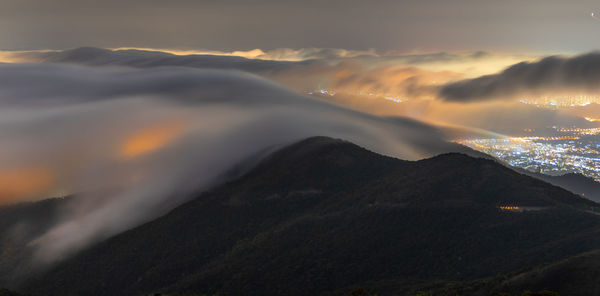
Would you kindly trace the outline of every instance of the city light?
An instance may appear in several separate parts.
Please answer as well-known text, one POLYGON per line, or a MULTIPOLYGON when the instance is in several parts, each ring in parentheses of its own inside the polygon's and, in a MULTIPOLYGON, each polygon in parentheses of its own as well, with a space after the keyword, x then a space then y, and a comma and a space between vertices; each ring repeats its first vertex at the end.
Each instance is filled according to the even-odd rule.
POLYGON ((531 171, 551 175, 561 175, 569 173, 579 173, 600 182, 600 141, 597 136, 600 132, 600 128, 560 128, 556 127, 555 132, 560 135, 545 137, 519 137, 497 138, 474 138, 457 140, 456 142, 476 150, 493 156, 507 163, 512 166, 521 168, 531 171))
POLYGON ((531 97, 527 97, 520 100, 521 103, 528 105, 532 105, 537 107, 553 109, 586 106, 593 103, 600 104, 600 96, 584 95, 579 95, 577 96, 557 96, 531 97))

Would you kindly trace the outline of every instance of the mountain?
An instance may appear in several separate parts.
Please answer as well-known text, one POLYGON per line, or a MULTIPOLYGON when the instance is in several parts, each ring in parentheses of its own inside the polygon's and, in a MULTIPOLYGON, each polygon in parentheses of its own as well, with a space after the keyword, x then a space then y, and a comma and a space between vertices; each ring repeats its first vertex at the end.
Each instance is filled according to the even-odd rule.
POLYGON ((23 275, 30 272, 29 259, 32 255, 33 249, 28 246, 31 241, 43 234, 59 222, 62 212, 67 209, 68 202, 72 200, 71 196, 66 198, 56 198, 33 202, 22 203, 8 206, 0 207, 0 287, 13 285, 21 279, 23 275))
POLYGON ((579 195, 596 202, 600 202, 600 182, 596 182, 593 178, 587 177, 578 173, 569 173, 561 175, 549 175, 537 172, 530 171, 519 167, 513 166, 503 160, 484 153, 477 151, 465 146, 463 151, 461 152, 473 157, 491 159, 496 161, 522 174, 527 175, 567 190, 575 194, 579 195))
MULTIPOLYGON (((478 280, 461 282, 442 281, 424 282, 414 285, 413 291, 425 291, 426 295, 447 296, 463 295, 468 296, 480 296, 497 295, 501 296, 524 295, 523 291, 535 291, 539 294, 530 295, 549 296, 563 295, 574 296, 600 295, 600 250, 595 250, 566 258, 550 264, 526 268, 518 271, 478 280)), ((371 286, 383 284, 381 283, 372 283, 371 286)))
POLYGON ((345 294, 361 286, 380 294, 412 294, 420 283, 436 281, 469 281, 555 261, 600 247, 600 205, 560 188, 514 171, 492 160, 475 158, 460 154, 446 154, 418 161, 405 161, 379 155, 345 141, 316 136, 275 152, 242 177, 206 192, 157 219, 108 239, 85 250, 45 272, 34 276, 16 289, 36 295, 146 295, 152 293, 224 293, 230 295, 292 295, 345 294), (500 209, 505 206, 518 208, 500 209))
POLYGON ((535 290, 551 289, 561 295, 577 296, 600 295, 600 250, 588 252, 548 265, 531 269, 504 277, 500 280, 492 281, 491 285, 487 285, 475 294, 479 295, 488 295, 501 291, 507 293, 512 293, 526 289, 535 290))
POLYGON ((577 194, 582 195, 586 198, 600 203, 600 183, 595 181, 593 179, 577 173, 572 173, 556 176, 547 175, 523 170, 523 173, 542 180, 549 183, 563 188, 577 194))
POLYGON ((0 296, 26 296, 28 295, 21 294, 10 290, 4 289, 0 289, 0 296))

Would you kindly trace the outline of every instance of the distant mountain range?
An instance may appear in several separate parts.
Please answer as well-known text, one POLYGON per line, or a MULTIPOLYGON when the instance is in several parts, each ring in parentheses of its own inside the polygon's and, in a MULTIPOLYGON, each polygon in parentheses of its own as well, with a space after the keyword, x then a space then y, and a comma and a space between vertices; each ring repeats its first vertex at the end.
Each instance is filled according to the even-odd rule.
MULTIPOLYGON (((204 193, 157 219, 108 239, 89 248, 47 270, 11 280, 9 269, 19 265, 13 261, 25 256, 0 255, 0 274, 3 286, 34 295, 147 295, 158 293, 173 295, 346 295, 352 293, 377 293, 381 295, 415 295, 431 291, 438 295, 492 295, 503 291, 515 296, 526 290, 553 290, 570 295, 581 295, 588 287, 596 288, 600 275, 591 271, 596 261, 580 258, 596 258, 600 243, 600 205, 563 189, 515 171, 489 159, 471 157, 461 154, 446 154, 419 161, 405 161, 376 154, 351 143, 324 137, 316 137, 305 140, 273 153, 241 177, 204 193), (578 279, 581 285, 569 285, 561 282, 563 270, 576 270, 587 275, 578 279), (583 260, 590 264, 581 266, 583 260)), ((27 208, 60 208, 61 200, 23 206, 27 208)), ((2 213, 0 220, 2 230, 11 229, 11 221, 18 221, 2 213)), ((31 212, 16 214, 19 207, 9 207, 1 212, 19 216, 37 216, 31 212)), ((8 236, 0 236, 0 252, 6 252, 8 236)), ((53 220, 53 211, 42 211, 50 216, 38 218, 53 220)))

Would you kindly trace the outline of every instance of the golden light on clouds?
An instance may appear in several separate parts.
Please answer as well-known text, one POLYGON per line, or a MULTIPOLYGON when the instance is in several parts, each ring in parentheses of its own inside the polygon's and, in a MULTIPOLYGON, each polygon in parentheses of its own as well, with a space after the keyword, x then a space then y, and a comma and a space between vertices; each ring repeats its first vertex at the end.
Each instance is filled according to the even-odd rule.
POLYGON ((261 49, 256 49, 245 51, 231 51, 233 52, 218 51, 189 50, 166 49, 154 48, 132 47, 120 47, 118 48, 111 48, 111 50, 137 50, 158 52, 162 52, 180 56, 191 55, 207 55, 230 56, 237 56, 246 58, 251 59, 263 59, 268 60, 272 59, 261 49))
POLYGON ((22 52, 1 51, 0 52, 0 63, 20 63, 29 62, 30 60, 22 55, 22 52))
POLYGON ((0 170, 0 203, 9 202, 28 197, 46 197, 45 194, 51 190, 55 180, 55 176, 49 169, 42 167, 25 167, 2 170, 0 170))
POLYGON ((358 93, 386 96, 400 96, 404 99, 408 98, 413 99, 432 99, 437 93, 437 87, 450 81, 454 81, 463 77, 463 74, 447 71, 436 72, 432 71, 422 70, 416 67, 408 67, 402 65, 398 66, 385 66, 365 71, 353 67, 342 68, 333 75, 330 81, 331 86, 335 91, 350 94, 360 94, 358 93))
POLYGON ((43 53, 59 52, 55 50, 27 50, 23 51, 0 51, 0 63, 36 63, 43 62, 43 59, 41 57, 43 53))
POLYGON ((202 50, 186 50, 155 48, 130 47, 121 47, 117 48, 111 48, 111 50, 135 50, 161 52, 167 53, 180 56, 191 55, 208 55, 241 57, 249 59, 269 60, 278 61, 301 61, 309 59, 320 58, 326 56, 340 58, 349 58, 361 56, 377 56, 374 50, 354 50, 338 49, 316 48, 302 48, 298 49, 286 48, 279 48, 268 50, 259 49, 230 51, 202 50))
POLYGON ((119 155, 126 158, 132 158, 148 154, 158 150, 164 147, 176 139, 183 131, 183 125, 180 123, 171 123, 171 124, 149 127, 135 132, 125 139, 119 150, 119 155))
MULTIPOLYGON (((534 61, 540 58, 540 55, 534 53, 517 55, 506 53, 491 53, 488 55, 480 58, 464 59, 460 59, 445 61, 444 60, 420 63, 416 65, 419 69, 429 71, 442 72, 446 71, 463 74, 464 78, 473 78, 484 75, 493 74, 503 70, 512 65, 522 62, 529 62, 534 61)), ((456 53, 456 55, 461 55, 460 53, 456 53)))

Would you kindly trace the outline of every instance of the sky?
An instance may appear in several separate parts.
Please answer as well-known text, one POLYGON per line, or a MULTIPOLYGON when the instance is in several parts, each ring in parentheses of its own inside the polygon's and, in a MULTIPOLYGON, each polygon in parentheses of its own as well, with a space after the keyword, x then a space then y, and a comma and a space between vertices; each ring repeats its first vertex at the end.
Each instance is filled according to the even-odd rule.
POLYGON ((596 50, 599 44, 600 20, 591 17, 592 12, 600 12, 600 3, 592 0, 567 1, 555 0, 507 0, 503 1, 485 0, 421 0, 417 1, 397 0, 343 0, 316 1, 262 0, 252 1, 240 0, 198 1, 184 0, 162 1, 158 0, 106 1, 80 0, 1 0, 0 5, 0 48, 6 50, 41 49, 61 49, 89 46, 114 48, 127 47, 221 50, 225 51, 240 50, 286 48, 338 48, 360 50, 419 52, 472 50, 555 53, 575 53, 596 50))

